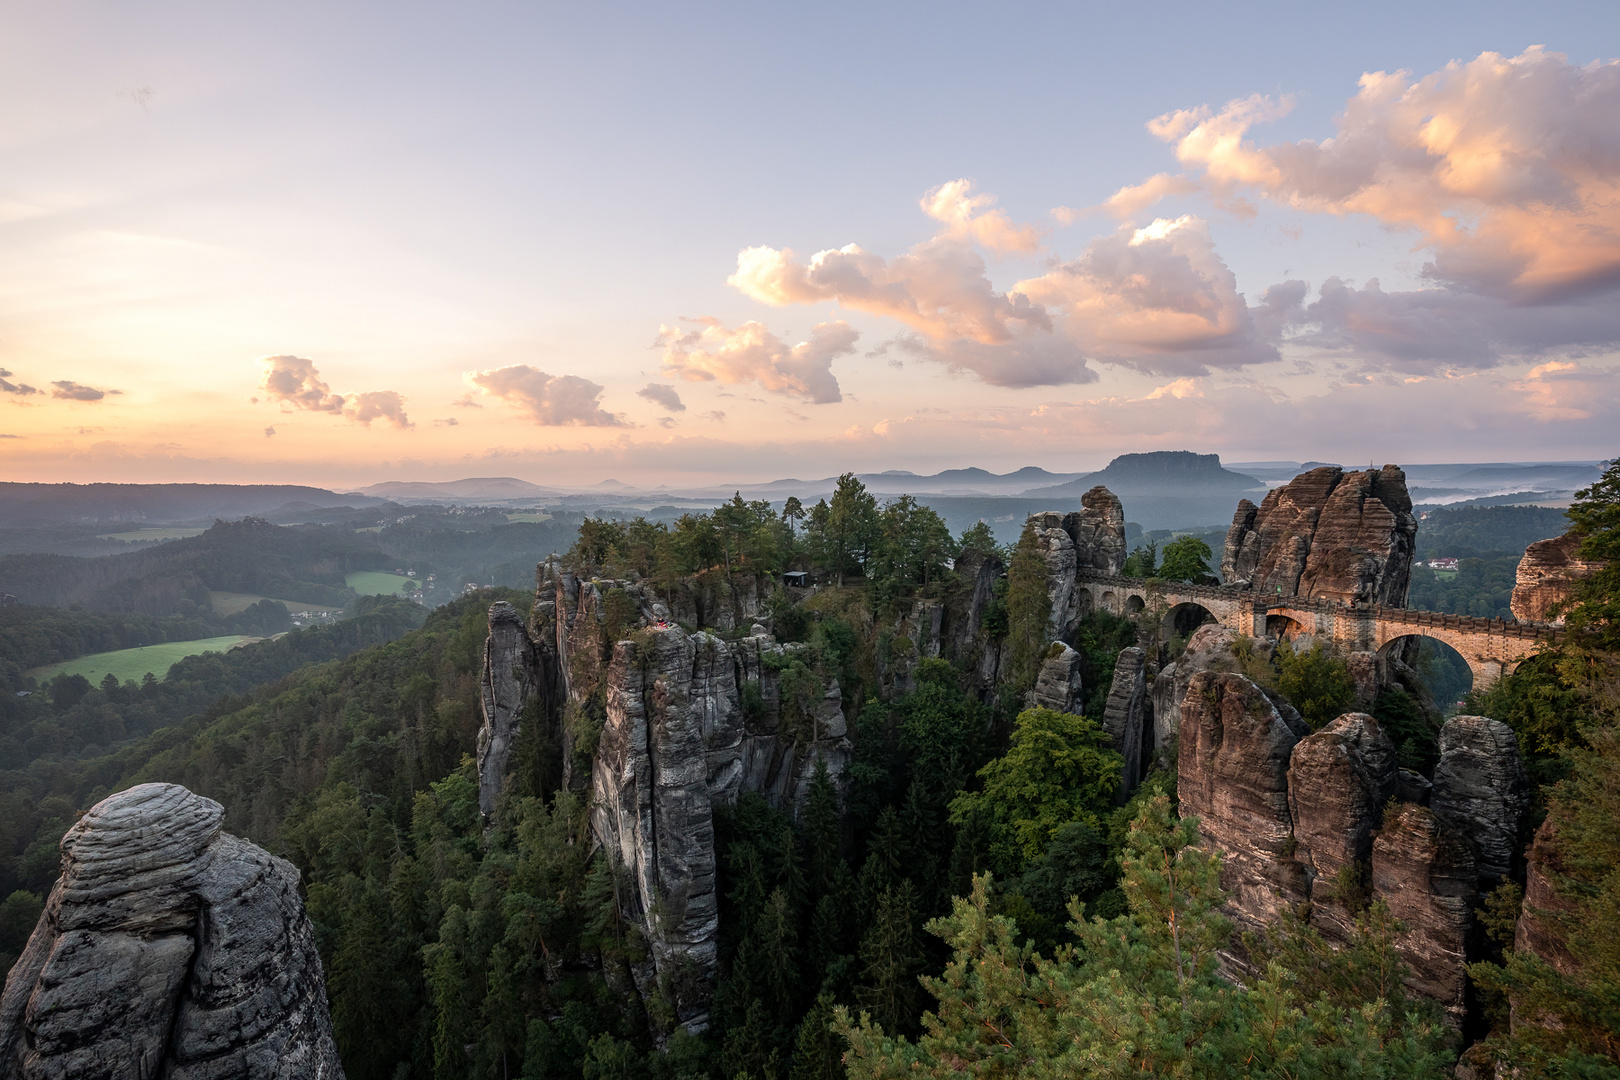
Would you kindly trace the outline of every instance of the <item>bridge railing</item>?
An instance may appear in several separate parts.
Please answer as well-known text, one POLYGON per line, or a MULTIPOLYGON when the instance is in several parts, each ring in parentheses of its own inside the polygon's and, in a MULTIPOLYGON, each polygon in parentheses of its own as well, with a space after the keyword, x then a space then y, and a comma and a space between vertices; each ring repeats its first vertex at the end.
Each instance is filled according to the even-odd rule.
POLYGON ((1079 580, 1122 588, 1261 605, 1269 609, 1301 610, 1330 615, 1350 614, 1356 617, 1428 628, 1548 641, 1556 640, 1566 634, 1565 628, 1556 625, 1383 606, 1356 607, 1336 598, 1269 595, 1251 590, 1163 581, 1155 579, 1109 575, 1080 570, 1079 580))

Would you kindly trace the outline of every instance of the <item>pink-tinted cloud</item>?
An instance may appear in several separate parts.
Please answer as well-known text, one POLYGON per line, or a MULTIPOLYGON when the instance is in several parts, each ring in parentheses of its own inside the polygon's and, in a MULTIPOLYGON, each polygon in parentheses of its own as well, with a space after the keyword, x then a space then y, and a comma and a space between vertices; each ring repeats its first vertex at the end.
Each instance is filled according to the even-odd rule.
POLYGON ((651 401, 670 413, 686 411, 686 407, 675 388, 666 384, 650 383, 636 392, 638 396, 651 401))
POLYGON ((1236 288, 1235 277, 1217 253, 1205 222, 1190 215, 1174 219, 1160 219, 1140 229, 1127 225, 1092 242, 1081 256, 1038 277, 1019 282, 1013 289, 1061 316, 1061 329, 1087 356, 1145 371, 1178 374, 1203 374, 1211 368, 1232 368, 1279 358, 1274 338, 1281 328, 1250 308, 1236 288))
POLYGON ((842 392, 830 366, 834 359, 852 354, 859 333, 843 321, 826 322, 813 326, 808 340, 789 347, 758 321, 727 329, 714 318, 701 318, 692 329, 662 325, 655 343, 662 348, 665 373, 691 381, 715 381, 730 385, 754 382, 767 390, 821 404, 842 401, 842 392))
POLYGON ((1336 214, 1364 213, 1393 226, 1415 229, 1435 257, 1426 274, 1437 281, 1520 302, 1546 302, 1620 284, 1620 95, 1620 61, 1573 67, 1564 56, 1534 46, 1514 58, 1488 52, 1413 81, 1408 71, 1367 73, 1339 119, 1333 138, 1260 146, 1246 138, 1253 127, 1285 112, 1288 105, 1257 97, 1234 101, 1217 111, 1207 107, 1166 114, 1149 127, 1176 146, 1176 156, 1214 192, 1250 190, 1299 209, 1336 214))
POLYGON ((622 417, 607 412, 599 406, 604 386, 575 375, 554 376, 528 365, 516 365, 484 372, 474 372, 467 376, 469 381, 491 395, 506 400, 543 426, 621 427, 628 426, 622 417))
POLYGON ((1033 226, 1015 224, 1003 209, 995 209, 996 197, 987 193, 973 195, 971 181, 958 179, 939 186, 925 194, 919 203, 925 213, 946 226, 945 234, 953 239, 971 241, 999 254, 1032 254, 1040 250, 1040 234, 1033 226))
POLYGON ((0 367, 0 392, 20 396, 32 396, 41 392, 34 387, 25 383, 13 383, 7 380, 14 374, 10 371, 0 367))
POLYGON ((290 409, 331 413, 368 426, 375 420, 382 419, 401 429, 414 427, 404 410, 404 397, 397 392, 389 390, 341 394, 333 392, 311 360, 291 355, 281 355, 264 358, 265 371, 261 387, 271 399, 290 409))
POLYGON ((1102 210, 1121 220, 1133 220, 1165 198, 1181 194, 1188 194, 1199 190, 1199 184, 1185 176, 1159 172, 1140 184, 1122 187, 1096 209, 1102 210))

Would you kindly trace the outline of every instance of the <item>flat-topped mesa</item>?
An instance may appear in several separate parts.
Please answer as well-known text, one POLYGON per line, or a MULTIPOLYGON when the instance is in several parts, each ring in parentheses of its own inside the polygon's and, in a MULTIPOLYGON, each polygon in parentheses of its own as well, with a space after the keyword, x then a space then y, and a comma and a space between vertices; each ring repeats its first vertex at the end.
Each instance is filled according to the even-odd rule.
POLYGON ((1554 610, 1569 601, 1577 584, 1584 578, 1600 569, 1601 564, 1580 559, 1578 553, 1582 538, 1571 534, 1530 543, 1519 563, 1510 605, 1514 618, 1522 622, 1550 622, 1561 625, 1564 621, 1562 612, 1554 610))
POLYGON ((341 1077, 314 934, 297 893, 299 873, 292 865, 220 830, 222 807, 175 784, 145 784, 108 797, 85 814, 62 838, 62 874, 0 998, 0 1075, 57 1080, 138 1077, 208 1080, 260 1076, 297 1080, 341 1077))
POLYGON ((1226 539, 1222 561, 1222 578, 1227 586, 1245 587, 1267 595, 1298 596, 1397 607, 1406 605, 1417 525, 1402 469, 1388 464, 1380 470, 1346 472, 1336 465, 1311 470, 1267 494, 1259 507, 1242 499, 1226 539))

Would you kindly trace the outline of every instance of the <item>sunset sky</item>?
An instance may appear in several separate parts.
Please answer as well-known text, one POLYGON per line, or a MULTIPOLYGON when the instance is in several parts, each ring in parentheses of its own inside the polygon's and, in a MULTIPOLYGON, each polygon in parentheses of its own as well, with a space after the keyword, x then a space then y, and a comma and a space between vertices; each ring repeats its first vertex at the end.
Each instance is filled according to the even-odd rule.
POLYGON ((542 484, 741 482, 884 469, 1089 469, 1123 452, 1186 448, 1234 460, 1459 461, 1599 459, 1620 453, 1620 25, 1614 4, 954 4, 114 3, 9 4, 0 45, 0 480, 305 482, 340 487, 390 480, 512 475, 542 484))

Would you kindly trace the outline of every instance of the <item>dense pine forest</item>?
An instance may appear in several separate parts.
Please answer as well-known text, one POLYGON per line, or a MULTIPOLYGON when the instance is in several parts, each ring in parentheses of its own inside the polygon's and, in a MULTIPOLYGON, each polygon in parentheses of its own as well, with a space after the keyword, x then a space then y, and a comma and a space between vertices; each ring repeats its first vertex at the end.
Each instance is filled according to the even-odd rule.
MULTIPOLYGON (((746 794, 717 818, 722 970, 708 1029, 681 1031, 657 990, 641 986, 648 946, 621 912, 622 872, 591 842, 585 793, 560 787, 561 744, 538 723, 521 731, 511 785, 488 820, 480 814, 474 762, 487 608, 502 599, 528 610, 533 592, 487 588, 431 612, 389 600, 345 623, 198 662, 145 685, 82 687, 76 698, 6 706, 0 940, 7 966, 25 939, 55 872, 55 843, 77 812, 111 791, 149 779, 180 783, 225 805, 225 828, 290 859, 301 871, 327 977, 336 1038, 350 1078, 778 1078, 938 1076, 1441 1077, 1463 1046, 1429 1003, 1404 993, 1388 912, 1371 905, 1349 946, 1335 952, 1301 922, 1251 944, 1266 977, 1238 988, 1215 975, 1214 949, 1226 938, 1215 861, 1195 845, 1196 825, 1176 818, 1175 761, 1162 759, 1128 801, 1117 796, 1119 760, 1097 722, 1119 650, 1138 641, 1131 620, 1097 612, 1077 635, 1086 691, 1081 715, 1024 707, 1046 640, 1045 568, 1030 536, 1003 550, 983 526, 954 538, 936 513, 908 498, 880 506, 851 475, 819 505, 733 502, 671 523, 586 520, 566 562, 582 573, 667 583, 695 574, 768 581, 802 568, 823 582, 805 598, 778 588, 767 600, 776 637, 804 643, 810 667, 838 679, 855 753, 842 790, 821 770, 796 817, 746 794), (984 622, 1001 647, 1003 682, 989 695, 943 659, 918 663, 912 690, 886 693, 877 674, 895 616, 915 600, 968 588, 954 567, 986 557, 1005 567, 984 622)), ((1620 850, 1611 824, 1620 817, 1620 469, 1612 469, 1569 515, 1604 572, 1586 583, 1568 618, 1576 633, 1469 704, 1514 726, 1537 784, 1538 813, 1558 818, 1573 967, 1557 970, 1512 951, 1511 926, 1523 894, 1505 886, 1482 920, 1496 936, 1495 960, 1472 970, 1488 1030, 1469 1060, 1499 1055, 1529 1076, 1620 1077, 1620 850), (1559 1026, 1508 1025, 1508 1000, 1519 1017, 1557 1016, 1559 1026)), ((1320 727, 1349 699, 1344 665, 1317 649, 1257 672, 1320 727)), ((1133 552, 1134 571, 1193 581, 1209 576, 1210 547, 1190 536, 1133 552)), ((1428 703, 1390 696, 1378 713, 1412 761, 1434 753, 1428 703)))

